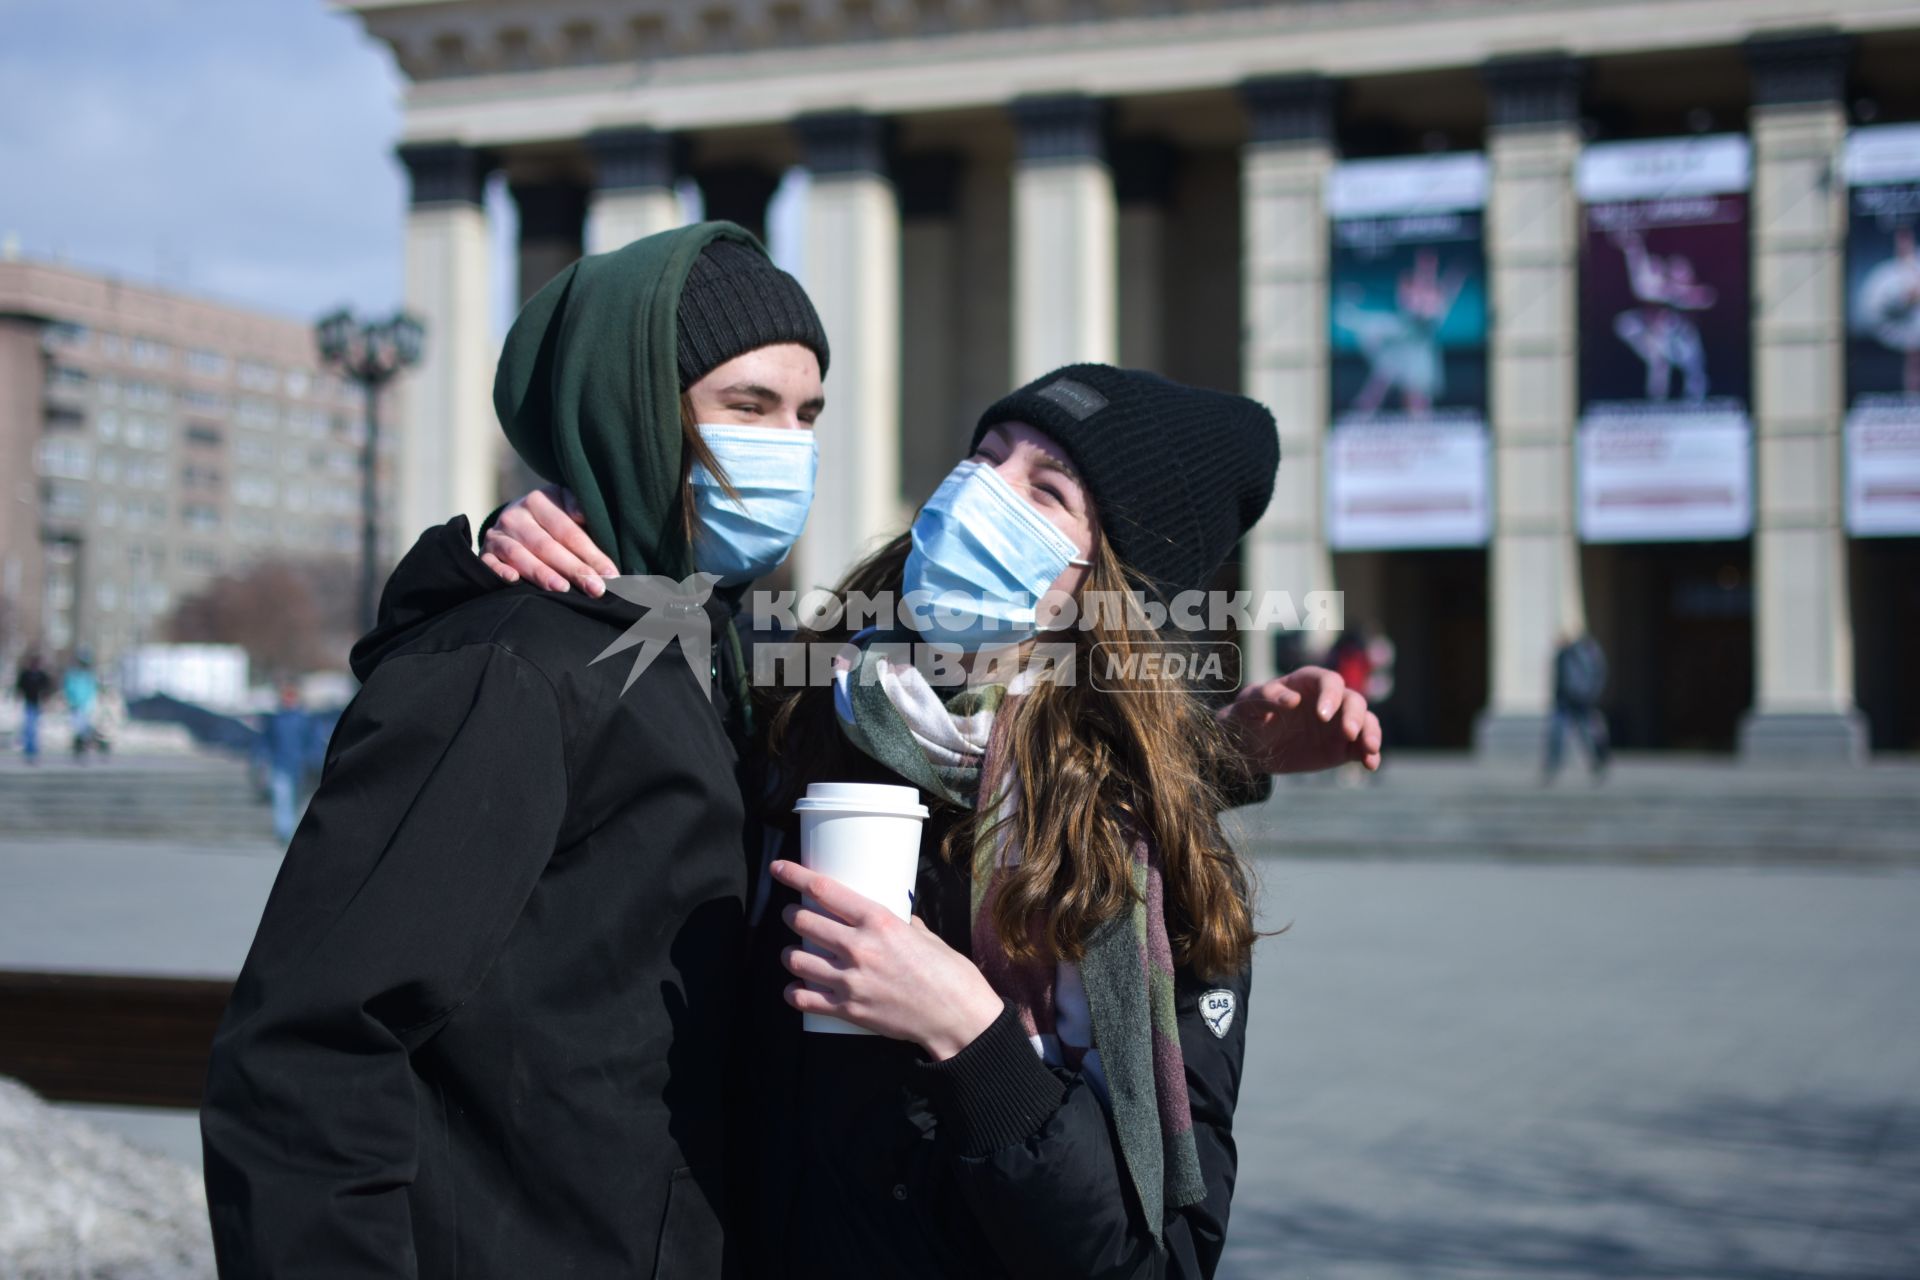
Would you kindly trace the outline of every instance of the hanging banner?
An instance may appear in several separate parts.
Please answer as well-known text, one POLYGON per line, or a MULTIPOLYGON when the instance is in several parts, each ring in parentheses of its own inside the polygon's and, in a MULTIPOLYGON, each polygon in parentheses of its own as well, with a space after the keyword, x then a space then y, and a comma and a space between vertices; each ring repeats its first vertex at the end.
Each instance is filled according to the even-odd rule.
POLYGON ((1473 154, 1347 162, 1334 168, 1327 192, 1330 218, 1331 429, 1327 453, 1327 537, 1334 549, 1455 547, 1486 544, 1490 530, 1486 289, 1482 223, 1487 187, 1486 158, 1473 154))
POLYGON ((1920 535, 1920 248, 1920 124, 1859 129, 1849 136, 1844 159, 1850 206, 1847 258, 1847 324, 1846 519, 1849 532, 1861 536, 1920 535))
POLYGON ((1602 542, 1732 539, 1748 536, 1752 523, 1748 210, 1751 150, 1745 136, 1719 136, 1595 145, 1582 152, 1576 182, 1584 206, 1580 304, 1581 408, 1577 447, 1578 528, 1585 541, 1602 542))

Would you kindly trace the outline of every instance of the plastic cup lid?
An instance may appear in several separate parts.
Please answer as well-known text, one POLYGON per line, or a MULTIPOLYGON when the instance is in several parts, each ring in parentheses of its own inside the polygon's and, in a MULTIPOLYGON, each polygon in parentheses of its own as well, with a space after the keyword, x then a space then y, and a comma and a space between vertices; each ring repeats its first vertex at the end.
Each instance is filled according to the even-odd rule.
POLYGON ((917 788, 885 784, 834 782, 817 782, 809 785, 806 796, 796 801, 794 812, 867 812, 877 815, 927 819, 929 810, 919 800, 917 788))

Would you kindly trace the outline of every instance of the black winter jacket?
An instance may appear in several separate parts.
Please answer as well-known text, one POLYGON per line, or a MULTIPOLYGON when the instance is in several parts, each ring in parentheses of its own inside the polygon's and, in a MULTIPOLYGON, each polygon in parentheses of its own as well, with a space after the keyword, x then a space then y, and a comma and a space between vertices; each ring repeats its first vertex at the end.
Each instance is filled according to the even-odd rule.
POLYGON ((673 646, 622 692, 635 651, 591 663, 642 611, 620 600, 503 587, 474 559, 463 518, 425 535, 389 581, 380 626, 355 649, 363 687, 332 736, 321 785, 287 855, 213 1049, 202 1118, 207 1189, 223 1277, 711 1278, 722 1274, 725 1080, 743 951, 742 805, 723 717, 673 646))
MULTIPOLYGON (((779 952, 796 941, 780 913, 796 896, 774 884, 753 930, 754 1045, 762 1080, 752 1134, 761 1140, 749 1190, 756 1275, 772 1280, 941 1280, 1211 1277, 1224 1245, 1237 1162, 1232 1123, 1241 1078, 1250 974, 1215 982, 1177 972, 1178 1020, 1197 1147, 1208 1193, 1202 1202, 1166 1216, 1161 1246, 1154 1243, 1124 1172, 1107 1112, 1084 1078, 1043 1064, 1010 1010, 962 1053, 937 1065, 911 1044, 874 1037, 806 1033, 780 994, 789 980, 779 952)), ((968 878, 938 853, 943 835, 962 815, 937 809, 924 834, 915 908, 929 926, 961 954, 971 954, 968 878)), ((790 825, 776 832, 780 856, 798 860, 797 831, 790 825)), ((867 781, 909 784, 875 764, 867 781)))

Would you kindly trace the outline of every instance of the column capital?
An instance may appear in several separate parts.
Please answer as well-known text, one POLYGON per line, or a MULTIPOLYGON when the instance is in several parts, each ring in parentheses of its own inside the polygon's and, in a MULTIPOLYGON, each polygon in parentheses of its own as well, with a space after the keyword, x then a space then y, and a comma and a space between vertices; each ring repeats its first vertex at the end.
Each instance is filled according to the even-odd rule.
POLYGON ((410 205, 415 208, 437 204, 460 203, 479 205, 483 202, 485 182, 493 166, 491 157, 479 150, 456 143, 410 143, 396 147, 396 155, 408 172, 410 183, 410 205))
POLYGON ((1241 82, 1240 92, 1249 116, 1249 139, 1253 144, 1335 142, 1339 81, 1314 73, 1254 78, 1241 82))
POLYGON ((1753 36, 1746 41, 1745 51, 1751 77, 1751 104, 1759 107, 1842 102, 1855 42, 1851 36, 1828 29, 1753 36))
POLYGON ((1484 63, 1481 70, 1489 98, 1489 119, 1494 127, 1532 127, 1576 124, 1580 117, 1582 92, 1587 74, 1587 63, 1582 59, 1557 51, 1497 57, 1484 63))
POLYGON ((843 111, 802 115, 794 120, 793 127, 800 140, 804 165, 813 176, 822 177, 858 174, 887 175, 888 121, 883 117, 855 111, 843 111))
POLYGON ((675 141, 672 135, 647 128, 597 130, 588 134, 584 142, 595 162, 595 190, 608 191, 672 188, 676 177, 675 141))
POLYGON ((1087 95, 1070 94, 1015 98, 1007 107, 1016 125, 1019 159, 1023 162, 1064 160, 1103 159, 1105 154, 1105 135, 1108 112, 1105 102, 1087 95))

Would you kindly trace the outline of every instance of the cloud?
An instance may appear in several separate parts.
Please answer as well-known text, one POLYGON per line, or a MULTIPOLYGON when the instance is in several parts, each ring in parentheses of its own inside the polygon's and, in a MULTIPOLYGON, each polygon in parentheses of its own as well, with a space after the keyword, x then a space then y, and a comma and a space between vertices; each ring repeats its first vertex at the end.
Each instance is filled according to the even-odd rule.
POLYGON ((400 300, 405 181, 391 153, 400 128, 401 80, 386 49, 367 38, 355 19, 308 0, 14 0, 6 6, 7 40, 0 44, 0 231, 17 233, 28 252, 305 318, 343 301, 366 310, 392 308, 400 300))

